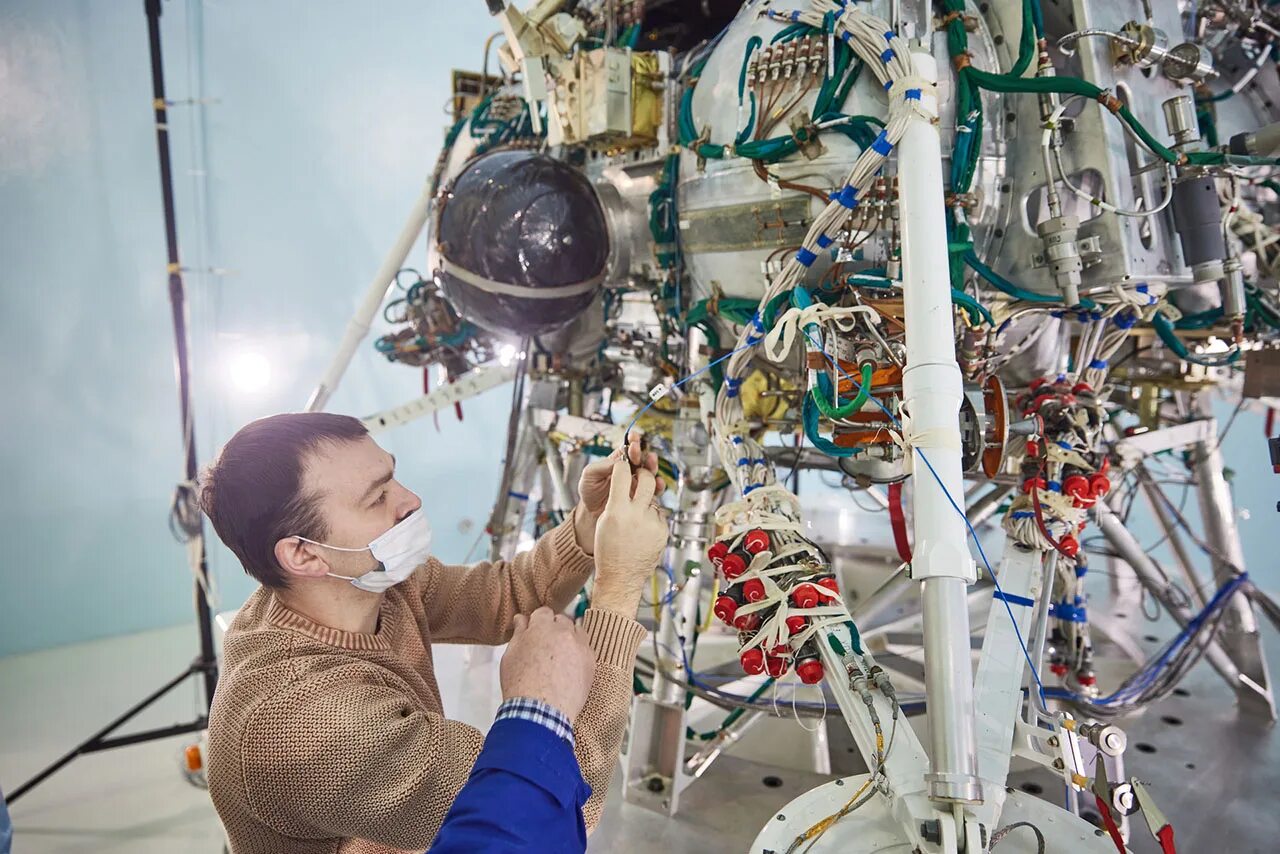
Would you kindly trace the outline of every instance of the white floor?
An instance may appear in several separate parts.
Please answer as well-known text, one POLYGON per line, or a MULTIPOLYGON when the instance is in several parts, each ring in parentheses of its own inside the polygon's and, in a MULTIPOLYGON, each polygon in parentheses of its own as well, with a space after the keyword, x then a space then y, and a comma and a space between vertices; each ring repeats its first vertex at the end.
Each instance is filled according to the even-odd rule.
MULTIPOLYGON (((1137 749, 1130 758, 1132 770, 1157 787, 1164 810, 1175 819, 1181 851, 1258 854, 1280 850, 1280 813, 1273 808, 1280 788, 1280 729, 1237 718, 1229 691, 1203 663, 1184 684, 1187 690, 1123 725, 1137 749)), ((174 854, 221 854, 221 830, 206 793, 189 785, 180 774, 181 750, 191 737, 179 737, 82 756, 10 807, 16 829, 14 854, 174 854)), ((0 786, 9 791, 185 668, 195 653, 195 628, 186 626, 0 659, 0 786)), ((796 768, 809 750, 784 740, 800 732, 789 719, 761 729, 760 745, 740 744, 753 759, 725 756, 682 796, 682 809, 674 822, 621 801, 616 778, 600 830, 592 838, 591 851, 615 853, 660 850, 675 854, 746 850, 765 816, 774 814, 794 797, 829 778, 796 768)), ((448 715, 485 729, 498 702, 495 668, 466 666, 467 648, 441 646, 435 651, 438 676, 448 715)), ((194 681, 155 705, 124 731, 190 720, 199 706, 194 681)), ((1129 609, 1130 632, 1150 654, 1171 629, 1144 622, 1135 609, 1129 609)), ((1055 799, 1055 778, 1044 772, 1016 774, 1009 784, 1055 799)), ((1280 639, 1268 624, 1263 630, 1274 673, 1280 661, 1280 639)), ((1129 844, 1139 854, 1158 851, 1149 837, 1138 831, 1129 844)))
MULTIPOLYGON (((194 852, 222 852, 221 830, 206 792, 189 785, 180 774, 181 751, 190 737, 179 737, 82 756, 27 794, 10 808, 15 828, 14 854, 194 852)), ((186 626, 0 659, 0 784, 8 792, 184 669, 193 657, 197 642, 193 627, 186 626)), ((192 718, 198 704, 194 679, 139 716, 131 729, 169 725, 192 718)))
MULTIPOLYGON (((222 851, 221 830, 206 792, 189 784, 181 773, 182 750, 195 737, 182 736, 81 756, 10 806, 15 832, 14 854, 140 854, 184 852, 218 854, 222 851)), ((184 626, 0 659, 0 785, 7 793, 184 669, 194 657, 197 641, 194 626, 184 626)), ((436 647, 436 662, 443 695, 450 716, 486 728, 498 703, 497 682, 462 677, 465 648, 436 647)), ((141 714, 119 734, 191 720, 199 710, 199 697, 194 679, 141 714)))

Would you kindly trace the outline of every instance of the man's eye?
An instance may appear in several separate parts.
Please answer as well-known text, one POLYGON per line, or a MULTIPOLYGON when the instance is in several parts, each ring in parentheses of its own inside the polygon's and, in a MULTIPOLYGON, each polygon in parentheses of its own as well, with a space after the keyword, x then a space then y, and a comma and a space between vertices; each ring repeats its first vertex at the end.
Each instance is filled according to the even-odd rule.
POLYGON ((373 502, 373 506, 377 506, 385 503, 387 495, 386 491, 383 491, 377 499, 373 502))

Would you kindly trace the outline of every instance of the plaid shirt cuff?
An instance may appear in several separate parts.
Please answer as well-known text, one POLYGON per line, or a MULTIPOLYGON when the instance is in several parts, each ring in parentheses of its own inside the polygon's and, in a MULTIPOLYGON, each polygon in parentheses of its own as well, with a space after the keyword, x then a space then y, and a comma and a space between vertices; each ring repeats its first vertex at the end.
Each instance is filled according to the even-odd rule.
POLYGON ((568 718, 556 708, 539 700, 525 697, 518 697, 505 700, 497 711, 495 722, 510 718, 524 719, 544 726, 568 742, 571 748, 575 747, 573 728, 568 718))

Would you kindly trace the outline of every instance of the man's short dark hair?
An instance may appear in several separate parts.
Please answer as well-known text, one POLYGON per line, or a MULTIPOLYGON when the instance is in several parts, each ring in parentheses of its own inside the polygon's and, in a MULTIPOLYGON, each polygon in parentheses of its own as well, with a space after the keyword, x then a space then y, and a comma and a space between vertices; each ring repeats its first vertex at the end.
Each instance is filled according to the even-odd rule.
POLYGON ((317 495, 303 493, 302 476, 307 454, 326 443, 356 441, 367 435, 367 429, 358 419, 348 416, 317 412, 280 414, 254 421, 242 428, 227 442, 214 462, 204 471, 200 486, 201 505, 223 543, 239 558, 246 572, 267 587, 287 588, 288 578, 273 554, 277 540, 295 535, 323 541, 329 532, 317 508, 317 495))

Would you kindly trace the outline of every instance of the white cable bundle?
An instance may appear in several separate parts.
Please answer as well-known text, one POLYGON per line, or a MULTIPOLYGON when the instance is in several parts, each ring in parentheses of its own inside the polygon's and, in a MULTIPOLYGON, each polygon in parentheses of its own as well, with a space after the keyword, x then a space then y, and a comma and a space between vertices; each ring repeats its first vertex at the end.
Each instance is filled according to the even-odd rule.
MULTIPOLYGON (((1036 493, 1040 503, 1045 526, 1054 540, 1060 542, 1067 536, 1076 536, 1087 513, 1087 508, 1074 506, 1074 501, 1071 497, 1045 489, 1038 489, 1036 493)), ((1002 522, 1002 526, 1011 539, 1023 546, 1044 551, 1054 551, 1054 545, 1046 539, 1034 515, 1034 508, 1030 494, 1021 494, 1014 499, 1002 522)))
POLYGON ((754 490, 741 500, 726 504, 716 511, 715 520, 719 541, 727 543, 731 551, 739 548, 749 532, 763 529, 769 536, 769 549, 755 554, 745 572, 731 580, 730 587, 758 578, 764 588, 764 599, 738 606, 735 617, 774 609, 772 615, 740 647, 740 653, 759 646, 769 654, 784 644, 794 653, 819 630, 850 621, 849 613, 839 596, 831 596, 832 603, 805 608, 794 605, 789 598, 790 592, 805 579, 830 573, 829 565, 785 560, 813 554, 818 550, 803 536, 800 520, 800 505, 795 495, 781 485, 774 484, 754 490), (793 634, 787 624, 787 618, 802 615, 809 622, 803 630, 793 634), (785 588, 778 581, 787 581, 785 588))
MULTIPOLYGON (((787 12, 769 11, 769 16, 778 20, 801 22, 820 29, 828 12, 834 15, 836 36, 844 40, 889 92, 889 118, 883 131, 856 161, 843 188, 834 193, 828 206, 816 218, 796 255, 787 262, 779 275, 768 286, 760 302, 761 307, 798 284, 819 253, 828 249, 852 210, 859 205, 859 196, 868 190, 911 120, 931 121, 932 115, 921 106, 922 93, 933 84, 915 75, 907 45, 883 20, 828 0, 813 0, 810 9, 787 12)), ((726 471, 744 496, 773 482, 775 476, 758 443, 750 438, 738 392, 756 348, 763 341, 766 332, 758 310, 752 322, 745 327, 734 349, 740 350, 726 361, 725 384, 716 401, 715 424, 716 444, 726 471)))

